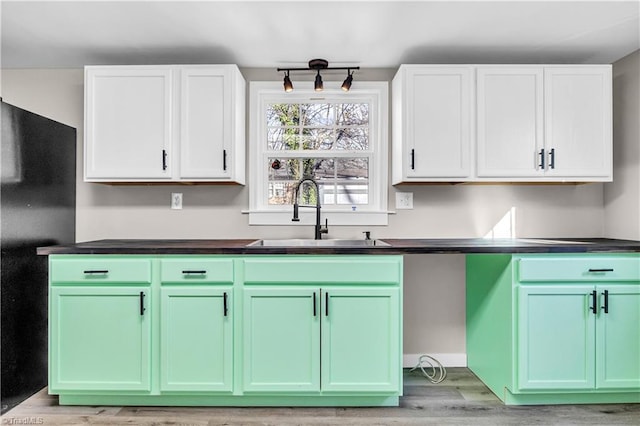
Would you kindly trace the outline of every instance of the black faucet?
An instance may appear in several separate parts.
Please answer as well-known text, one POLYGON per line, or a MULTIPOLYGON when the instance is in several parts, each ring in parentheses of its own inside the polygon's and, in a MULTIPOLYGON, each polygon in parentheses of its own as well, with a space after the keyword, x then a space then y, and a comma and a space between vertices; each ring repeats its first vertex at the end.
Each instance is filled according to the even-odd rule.
POLYGON ((322 239, 322 234, 328 233, 328 220, 326 220, 324 229, 320 223, 321 213, 320 194, 318 186, 316 182, 311 178, 302 178, 297 184, 295 190, 293 210, 293 216, 292 221, 296 222, 300 221, 299 216, 298 218, 299 207, 308 207, 316 209, 316 217, 315 232, 314 239, 318 240, 322 239), (307 206, 305 205, 299 206, 298 201, 299 196, 299 192, 300 186, 306 181, 307 181, 313 184, 316 190, 317 197, 316 198, 317 201, 316 206, 307 206))

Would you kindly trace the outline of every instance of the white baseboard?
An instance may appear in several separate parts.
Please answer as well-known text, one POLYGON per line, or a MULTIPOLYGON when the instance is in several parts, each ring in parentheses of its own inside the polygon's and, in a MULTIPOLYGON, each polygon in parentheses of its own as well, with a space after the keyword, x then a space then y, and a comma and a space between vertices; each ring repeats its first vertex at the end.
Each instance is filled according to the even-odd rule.
MULTIPOLYGON (((467 367, 467 358, 466 353, 442 353, 438 354, 428 353, 426 354, 440 362, 444 367, 467 367)), ((403 368, 412 368, 416 366, 419 361, 419 357, 423 354, 403 354, 403 368)))

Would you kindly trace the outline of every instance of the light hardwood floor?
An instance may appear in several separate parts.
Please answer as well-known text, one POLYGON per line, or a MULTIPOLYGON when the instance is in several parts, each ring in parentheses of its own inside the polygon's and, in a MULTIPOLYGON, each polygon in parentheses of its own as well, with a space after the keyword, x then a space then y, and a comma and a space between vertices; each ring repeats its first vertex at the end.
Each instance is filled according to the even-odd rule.
POLYGON ((640 425, 640 404, 529 406, 504 406, 467 368, 450 368, 446 381, 437 385, 432 384, 418 374, 405 372, 404 393, 399 407, 379 408, 220 408, 198 407, 128 407, 58 406, 57 397, 48 395, 45 388, 2 416, 2 424, 83 425, 87 424, 104 425, 190 425, 426 425, 629 425, 640 425))

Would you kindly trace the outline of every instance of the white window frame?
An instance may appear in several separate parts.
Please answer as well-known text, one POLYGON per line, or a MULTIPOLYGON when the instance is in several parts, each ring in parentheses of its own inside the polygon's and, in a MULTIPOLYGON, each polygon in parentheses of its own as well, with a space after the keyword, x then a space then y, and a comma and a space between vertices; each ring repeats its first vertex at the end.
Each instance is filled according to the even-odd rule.
MULTIPOLYGON (((292 222, 292 206, 268 205, 268 180, 266 167, 268 154, 266 139, 267 131, 266 109, 268 104, 295 102, 308 100, 315 101, 325 98, 328 102, 370 102, 369 121, 370 125, 369 140, 373 152, 369 165, 369 191, 370 203, 366 206, 356 206, 355 212, 352 208, 347 209, 343 206, 331 205, 322 206, 322 221, 328 220, 329 225, 388 225, 388 154, 389 150, 388 133, 388 82, 359 82, 348 92, 341 91, 339 82, 325 82, 325 89, 320 93, 313 91, 313 86, 308 82, 294 82, 295 91, 285 94, 281 81, 261 82, 255 81, 250 83, 249 176, 250 190, 249 225, 311 225, 315 223, 315 209, 300 209, 300 222, 292 222), (335 85, 335 88, 326 86, 335 85)), ((317 158, 311 155, 304 158, 317 158)))

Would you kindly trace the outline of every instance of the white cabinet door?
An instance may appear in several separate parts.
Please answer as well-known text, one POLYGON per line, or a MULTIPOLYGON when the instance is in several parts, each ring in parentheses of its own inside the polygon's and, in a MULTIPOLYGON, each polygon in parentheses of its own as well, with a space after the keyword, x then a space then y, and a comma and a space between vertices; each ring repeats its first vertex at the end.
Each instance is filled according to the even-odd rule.
POLYGON ((542 177, 541 159, 545 157, 539 155, 543 147, 543 67, 477 67, 477 177, 542 177))
POLYGON ((393 111, 400 115, 401 121, 394 124, 401 127, 394 135, 394 144, 403 144, 402 156, 402 181, 412 181, 437 180, 442 177, 448 180, 459 180, 470 177, 470 119, 471 111, 470 98, 471 68, 467 66, 462 67, 416 66, 403 66, 398 74, 393 96, 400 97, 402 111, 393 111))
POLYGON ((186 68, 181 70, 181 100, 180 177, 184 179, 195 178, 228 178, 232 151, 230 150, 232 122, 232 110, 230 77, 226 68, 217 67, 213 68, 186 68))
POLYGON ((394 183, 416 181, 451 181, 468 179, 471 175, 470 164, 471 66, 423 66, 403 65, 394 79, 393 94, 394 113, 393 134, 394 169, 393 174, 394 183))
POLYGON ((548 166, 546 174, 550 176, 567 177, 599 177, 612 179, 612 131, 611 66, 574 66, 572 67, 552 67, 544 69, 545 89, 545 137, 548 166))
POLYGON ((150 179, 154 180, 171 178, 170 162, 171 146, 171 123, 172 71, 166 68, 132 67, 87 67, 85 77, 85 180, 139 180, 150 179))

